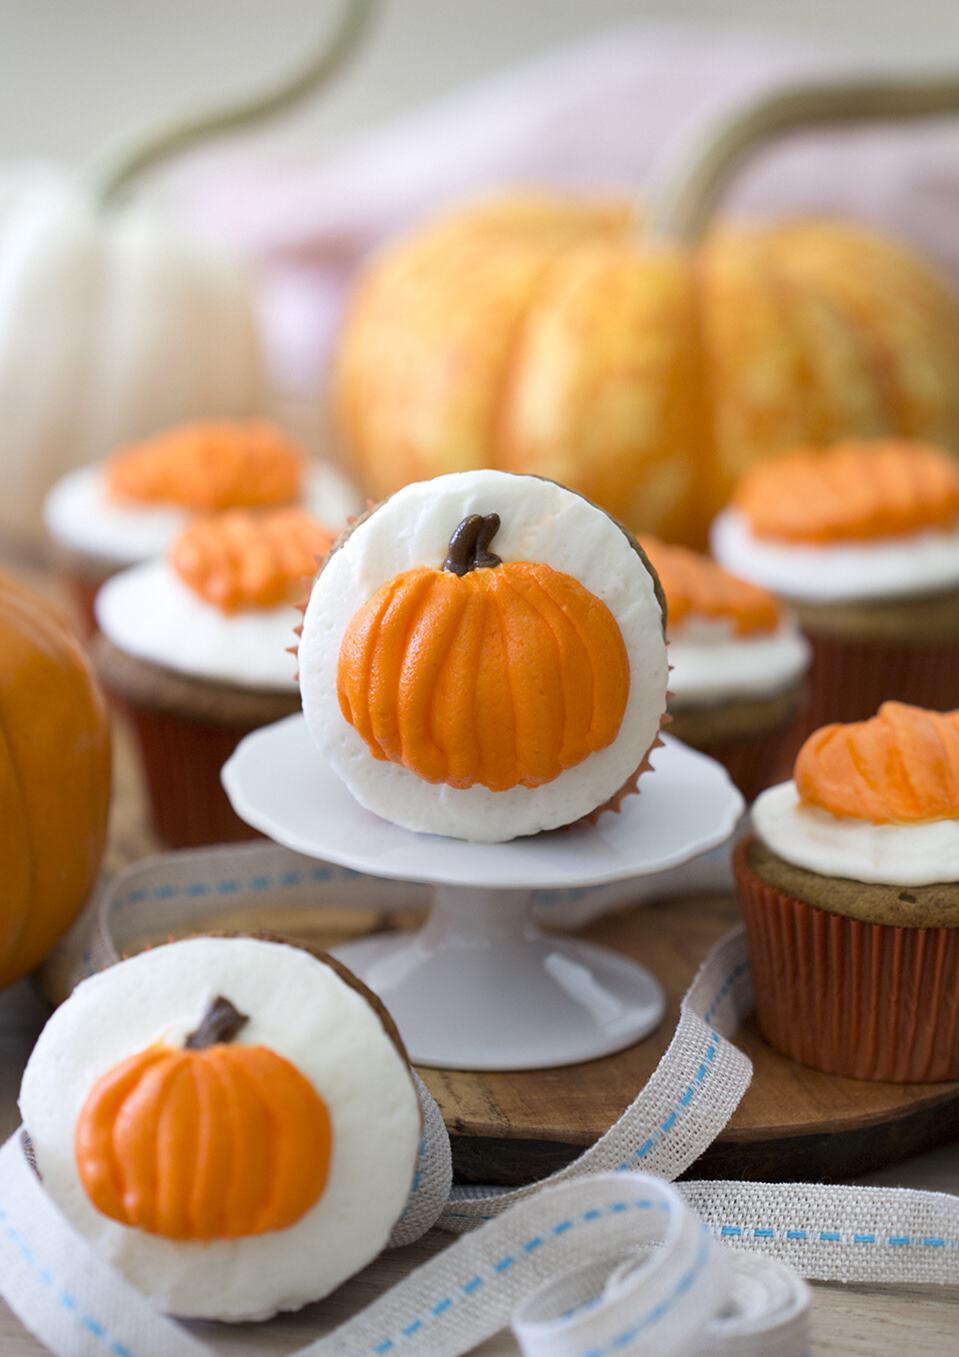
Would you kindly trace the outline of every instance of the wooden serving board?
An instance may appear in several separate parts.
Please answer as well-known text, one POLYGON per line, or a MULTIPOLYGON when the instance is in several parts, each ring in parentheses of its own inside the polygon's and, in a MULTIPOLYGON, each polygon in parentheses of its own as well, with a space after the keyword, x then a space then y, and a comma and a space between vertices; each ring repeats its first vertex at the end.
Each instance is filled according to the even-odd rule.
MULTIPOLYGON (((501 1074, 420 1070, 451 1130, 455 1169, 464 1182, 516 1184, 538 1179, 571 1161, 622 1113, 653 1071, 674 1032, 681 998, 711 945, 739 919, 734 900, 651 904, 604 920, 583 931, 587 939, 618 949, 652 969, 669 996, 666 1017, 653 1036, 616 1055, 558 1070, 501 1074)), ((959 1084, 899 1085, 866 1082, 822 1074, 779 1056, 749 1023, 735 1038, 754 1063, 754 1080, 723 1133, 695 1165, 691 1176, 769 1180, 836 1180, 868 1171, 955 1137, 959 1129, 959 1084)))

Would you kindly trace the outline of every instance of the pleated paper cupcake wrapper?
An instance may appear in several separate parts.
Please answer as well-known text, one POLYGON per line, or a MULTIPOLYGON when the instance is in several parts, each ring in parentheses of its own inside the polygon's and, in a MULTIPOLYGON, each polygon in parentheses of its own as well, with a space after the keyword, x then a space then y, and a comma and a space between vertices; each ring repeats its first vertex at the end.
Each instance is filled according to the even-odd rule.
POLYGON ((137 743, 147 790, 151 822, 158 836, 171 848, 185 848, 211 844, 241 842, 260 836, 233 811, 220 780, 221 769, 241 740, 256 727, 226 725, 187 719, 176 714, 122 703, 121 708, 131 725, 137 743))
POLYGON ((55 540, 52 544, 53 566, 58 580, 71 601, 76 624, 82 638, 88 640, 96 634, 98 628, 95 612, 95 598, 106 580, 123 568, 122 564, 116 564, 103 559, 91 557, 88 553, 74 550, 55 540))
MULTIPOLYGON (((451 1187, 451 1147, 436 1104, 420 1082, 424 1129, 411 1195, 390 1243, 407 1244, 434 1226, 465 1235, 345 1324, 290 1357, 458 1357, 509 1322, 526 1357, 640 1357, 640 1353, 802 1357, 808 1352, 808 1291, 798 1276, 841 1281, 936 1283, 959 1279, 959 1200, 946 1194, 895 1189, 731 1182, 671 1182, 687 1170, 723 1128, 751 1082, 751 1063, 731 1038, 752 1007, 752 985, 744 932, 738 928, 712 949, 681 1004, 679 1022, 660 1064, 619 1120, 574 1163, 540 1184, 510 1190, 451 1187)), ((161 855, 108 882, 46 968, 46 987, 63 994, 78 980, 157 938, 218 927, 217 908, 258 910, 262 927, 291 897, 304 906, 380 904, 384 891, 398 909, 409 904, 407 886, 382 882, 266 844, 161 855)), ((36 1178, 18 1132, 0 1152, 0 1292, 29 1330, 60 1357, 214 1357, 207 1343, 160 1314, 72 1229, 36 1178)))
POLYGON ((782 779, 783 768, 788 755, 787 751, 795 745, 794 731, 798 723, 793 721, 776 730, 772 730, 753 736, 742 736, 723 740, 688 742, 701 752, 711 757, 725 767, 734 784, 742 794, 748 805, 765 789, 782 779))
POLYGON ((935 1082, 959 1079, 959 928, 911 928, 867 923, 823 910, 782 892, 762 879, 748 864, 749 838, 735 849, 734 868, 753 966, 757 1021, 765 1040, 790 1059, 825 1072, 863 1079, 901 1083, 935 1082))
POLYGON ((800 726, 800 739, 827 723, 863 720, 873 715, 884 700, 895 700, 938 710, 949 710, 959 707, 959 642, 919 644, 869 642, 806 632, 813 651, 808 677, 809 695, 800 726))

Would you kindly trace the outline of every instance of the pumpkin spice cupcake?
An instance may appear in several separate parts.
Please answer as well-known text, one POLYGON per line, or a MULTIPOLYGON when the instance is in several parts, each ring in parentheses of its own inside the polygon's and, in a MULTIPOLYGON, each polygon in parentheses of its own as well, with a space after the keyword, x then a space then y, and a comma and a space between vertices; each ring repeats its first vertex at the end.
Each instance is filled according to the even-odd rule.
POLYGON ((185 1318, 258 1321, 321 1299, 382 1252, 408 1201, 422 1132, 420 1103, 413 1074, 392 1020, 373 995, 337 961, 270 937, 193 937, 148 949, 82 982, 50 1019, 35 1045, 21 1085, 20 1108, 46 1191, 81 1237, 159 1310, 185 1318))
POLYGON ((170 846, 185 846, 253 837, 253 832, 234 814, 219 782, 220 769, 245 733, 300 710, 294 660, 289 653, 298 617, 294 604, 333 539, 325 527, 298 507, 256 511, 238 509, 194 520, 176 539, 168 555, 114 575, 96 596, 96 616, 101 635, 94 641, 94 662, 105 688, 131 721, 142 756, 155 829, 170 846))
POLYGON ((484 470, 452 474, 407 486, 369 512, 340 538, 315 581, 305 614, 299 653, 300 683, 307 726, 320 751, 360 804, 407 829, 478 841, 501 841, 566 825, 617 804, 635 785, 657 740, 666 702, 665 608, 655 571, 634 539, 602 510, 571 490, 537 477, 484 470))
POLYGON ((641 542, 660 578, 668 606, 668 636, 670 734, 721 762, 748 802, 775 779, 804 698, 803 680, 810 652, 793 615, 768 592, 729 573, 708 558, 688 549, 644 537, 641 542))
POLYGON ((795 779, 763 792, 752 809, 755 836, 741 842, 733 857, 738 893, 747 928, 760 1030, 772 1046, 797 1061, 829 1073, 896 1082, 931 1082, 959 1079, 959 710, 943 714, 889 701, 867 722, 828 725, 808 737, 795 763, 795 779))
POLYGON ((191 516, 234 508, 265 508, 299 504, 324 522, 338 525, 361 508, 361 501, 347 479, 333 465, 310 459, 299 445, 266 421, 203 421, 177 426, 135 445, 123 448, 103 463, 73 471, 56 484, 45 501, 44 517, 59 569, 88 631, 94 630, 93 600, 101 583, 120 570, 164 553, 191 516))
POLYGON ((730 506, 713 523, 713 553, 728 568, 790 601, 812 646, 810 701, 804 726, 807 732, 830 720, 860 720, 872 714, 883 700, 894 699, 940 710, 959 706, 959 462, 932 446, 900 440, 840 444, 828 449, 800 449, 755 465, 742 479, 730 506))

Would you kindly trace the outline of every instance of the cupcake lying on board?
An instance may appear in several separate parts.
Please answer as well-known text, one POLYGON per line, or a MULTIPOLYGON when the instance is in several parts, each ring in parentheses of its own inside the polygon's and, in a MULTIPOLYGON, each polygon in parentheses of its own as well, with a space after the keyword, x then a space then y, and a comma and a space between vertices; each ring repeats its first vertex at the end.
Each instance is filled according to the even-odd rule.
POLYGON ((670 734, 720 761, 749 802, 774 779, 804 699, 803 679, 809 662, 809 648, 793 615, 768 592, 734 576, 700 553, 645 537, 641 541, 661 581, 668 608, 670 734))
POLYGON ((480 841, 501 841, 569 824, 613 805, 633 787, 657 738, 664 711, 667 673, 663 602, 654 570, 635 541, 600 508, 552 481, 494 471, 472 471, 407 486, 357 522, 339 539, 312 587, 298 653, 300 680, 306 723, 322 754, 362 806, 409 829, 480 841))
POLYGON ((230 1320, 260 1319, 319 1300, 373 1259, 384 1247, 410 1195, 421 1132, 420 1104, 407 1059, 394 1027, 379 1002, 337 963, 281 942, 245 937, 210 937, 167 944, 125 961, 82 983, 48 1022, 26 1067, 19 1104, 44 1188, 74 1226, 129 1282, 164 1311, 182 1317, 230 1320))
POLYGON ((100 585, 119 570, 164 553, 192 515, 236 508, 266 508, 298 504, 328 523, 339 525, 362 506, 352 486, 334 466, 309 459, 300 446, 268 422, 207 421, 178 426, 118 452, 103 463, 73 471, 54 486, 47 499, 43 514, 61 572, 89 630, 93 630, 93 599, 100 585))
POLYGON ((180 847, 252 837, 254 832, 235 815, 220 784, 220 769, 244 734, 300 710, 295 661, 289 652, 298 618, 294 604, 333 540, 326 528, 300 508, 285 508, 266 511, 235 510, 193 521, 175 541, 168 555, 113 575, 96 597, 96 616, 100 631, 93 648, 95 665, 105 689, 132 722, 143 763, 155 830, 170 846, 180 847))
POLYGON ((730 506, 714 521, 713 552, 725 567, 777 593, 794 606, 813 649, 806 731, 832 720, 858 720, 873 714, 881 701, 893 699, 943 710, 959 706, 959 462, 931 446, 903 441, 844 443, 828 449, 800 449, 756 465, 742 479, 730 506))
POLYGON ((796 760, 794 780, 764 791, 752 808, 755 836, 738 845, 734 862, 739 898, 746 921, 760 1030, 774 1047, 800 1062, 831 1073, 902 1083, 959 1079, 959 710, 941 714, 889 701, 867 722, 829 725, 808 737, 796 760))

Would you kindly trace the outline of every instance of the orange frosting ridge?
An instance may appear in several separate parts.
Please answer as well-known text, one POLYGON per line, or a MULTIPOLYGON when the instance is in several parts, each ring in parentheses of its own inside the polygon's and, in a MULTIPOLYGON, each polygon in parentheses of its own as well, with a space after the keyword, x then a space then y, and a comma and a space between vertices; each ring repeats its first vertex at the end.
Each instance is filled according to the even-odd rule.
POLYGON ((328 1178, 332 1133, 327 1106, 308 1080, 289 1062, 266 1047, 218 1044, 202 1050, 178 1050, 158 1045, 139 1053, 107 1072, 93 1087, 78 1118, 75 1140, 76 1165, 85 1191, 96 1209, 122 1224, 174 1240, 232 1239, 288 1228, 318 1201, 328 1178))
POLYGON ((261 421, 236 422, 206 421, 180 425, 120 451, 110 459, 105 470, 111 496, 140 503, 172 505, 195 511, 215 511, 236 507, 263 507, 293 503, 301 497, 306 464, 304 452, 271 424, 261 421))
POLYGON ((194 520, 183 530, 171 549, 170 562, 181 579, 200 596, 228 614, 246 608, 268 608, 294 600, 301 593, 303 580, 314 575, 318 560, 326 555, 332 544, 332 533, 303 510, 296 507, 259 512, 240 509, 194 520))
POLYGON ((892 701, 884 703, 876 716, 863 722, 828 725, 813 733, 802 746, 795 765, 795 780, 801 800, 838 816, 883 823, 904 823, 959 818, 959 711, 940 713, 892 701))
POLYGON ((844 442, 827 449, 800 448, 756 464, 742 477, 733 499, 734 506, 746 517, 755 537, 792 543, 825 543, 841 541, 866 541, 907 536, 931 529, 949 529, 959 520, 959 462, 934 446, 901 440, 844 442))
POLYGON ((780 623, 783 610, 773 595, 725 570, 709 558, 684 547, 666 544, 655 538, 643 537, 641 543, 660 579, 666 598, 670 625, 678 625, 690 616, 729 620, 738 636, 774 631, 780 623))
POLYGON ((338 671, 338 694, 342 715, 357 729, 375 758, 400 764, 428 782, 466 788, 478 783, 493 791, 543 785, 616 739, 626 706, 630 681, 629 659, 619 626, 608 607, 576 579, 543 563, 513 562, 458 575, 428 568, 411 569, 386 582, 354 616, 342 640, 338 671))

